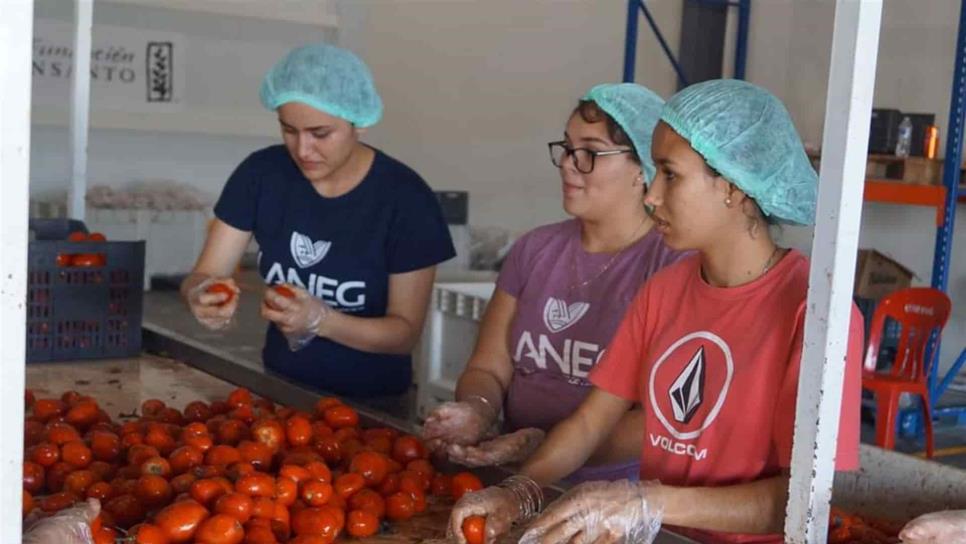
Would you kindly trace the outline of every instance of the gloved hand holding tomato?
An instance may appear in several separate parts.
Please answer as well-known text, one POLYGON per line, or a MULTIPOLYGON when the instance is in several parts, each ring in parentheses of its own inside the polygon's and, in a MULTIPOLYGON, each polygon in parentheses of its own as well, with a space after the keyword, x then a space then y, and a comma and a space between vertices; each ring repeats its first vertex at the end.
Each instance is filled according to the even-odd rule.
POLYGON ((190 289, 185 296, 188 304, 194 316, 201 324, 210 329, 215 330, 221 329, 228 325, 237 309, 240 291, 233 279, 229 278, 207 278, 190 289))
POLYGON ((297 351, 308 345, 319 333, 319 327, 324 319, 328 317, 333 310, 323 301, 312 295, 304 289, 297 286, 286 284, 279 284, 265 290, 261 308, 262 317, 274 323, 285 336, 292 351, 297 351))

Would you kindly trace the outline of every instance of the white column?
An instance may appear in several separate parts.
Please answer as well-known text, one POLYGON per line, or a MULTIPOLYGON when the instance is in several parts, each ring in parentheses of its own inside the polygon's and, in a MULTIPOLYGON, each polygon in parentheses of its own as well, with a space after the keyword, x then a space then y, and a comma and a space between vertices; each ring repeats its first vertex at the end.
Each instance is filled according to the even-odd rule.
POLYGON ((0 200, 0 252, 4 257, 0 262, 0 357, 0 414, 0 436, 5 437, 0 443, 0 542, 21 542, 21 524, 23 437, 25 359, 25 315, 28 224, 32 38, 33 30, 33 0, 7 0, 3 5, 0 21, 0 72, 3 76, 0 92, 0 180, 5 195, 0 200))
POLYGON ((826 542, 830 498, 832 485, 851 308, 854 272, 861 216, 864 181, 882 6, 882 0, 837 0, 826 108, 816 223, 812 252, 803 352, 799 383, 789 501, 785 526, 785 542, 793 544, 821 544, 826 542))
POLYGON ((83 221, 85 214, 85 201, 87 185, 87 163, 90 96, 93 0, 75 0, 75 26, 73 52, 73 68, 71 82, 70 127, 71 180, 68 195, 68 216, 83 221))

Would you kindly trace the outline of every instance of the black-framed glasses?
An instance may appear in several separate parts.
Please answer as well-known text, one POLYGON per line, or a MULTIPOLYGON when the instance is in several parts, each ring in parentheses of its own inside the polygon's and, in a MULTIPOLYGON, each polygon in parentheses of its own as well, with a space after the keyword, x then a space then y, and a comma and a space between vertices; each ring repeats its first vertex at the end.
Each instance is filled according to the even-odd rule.
POLYGON ((569 155, 572 159, 575 168, 581 173, 588 174, 593 171, 596 157, 619 155, 625 153, 633 153, 634 149, 625 149, 598 151, 585 148, 572 148, 564 141, 556 141, 547 143, 549 149, 551 160, 553 165, 559 168, 563 165, 564 159, 569 155))

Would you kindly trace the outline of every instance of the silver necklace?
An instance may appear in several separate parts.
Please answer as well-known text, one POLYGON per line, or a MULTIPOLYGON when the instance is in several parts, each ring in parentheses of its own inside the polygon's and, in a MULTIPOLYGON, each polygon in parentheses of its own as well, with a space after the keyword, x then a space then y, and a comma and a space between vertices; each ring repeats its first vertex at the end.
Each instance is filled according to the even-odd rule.
POLYGON ((641 229, 648 219, 646 214, 641 222, 632 234, 630 238, 604 265, 595 275, 588 279, 583 281, 579 281, 579 274, 576 267, 576 258, 572 262, 572 275, 578 279, 578 283, 573 284, 568 288, 568 292, 572 292, 577 289, 584 287, 591 283, 603 275, 616 260, 627 249, 636 241, 637 236, 641 229))
POLYGON ((758 277, 764 276, 773 265, 774 264, 773 260, 778 261, 774 259, 779 253, 782 249, 778 246, 776 246, 772 253, 771 253, 762 270, 758 277))

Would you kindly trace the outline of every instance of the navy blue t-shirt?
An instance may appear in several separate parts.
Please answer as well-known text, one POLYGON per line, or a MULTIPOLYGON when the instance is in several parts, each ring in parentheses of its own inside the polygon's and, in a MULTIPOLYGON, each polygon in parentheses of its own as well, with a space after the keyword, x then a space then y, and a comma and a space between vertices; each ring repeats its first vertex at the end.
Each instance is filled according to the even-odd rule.
MULTIPOLYGON (((321 196, 299 170, 284 146, 278 145, 259 150, 244 160, 229 179, 215 207, 216 217, 237 229, 253 232, 260 249, 259 270, 267 284, 288 283, 302 286, 337 310, 358 317, 383 317, 387 312, 389 275, 422 269, 452 258, 456 254, 435 194, 414 170, 376 149, 372 167, 358 186, 346 194, 332 199, 321 196)), ((342 395, 365 396, 400 394, 410 386, 412 377, 411 356, 362 352, 324 338, 317 338, 300 351, 291 352, 282 333, 270 323, 263 352, 265 367, 301 382, 342 395)))

